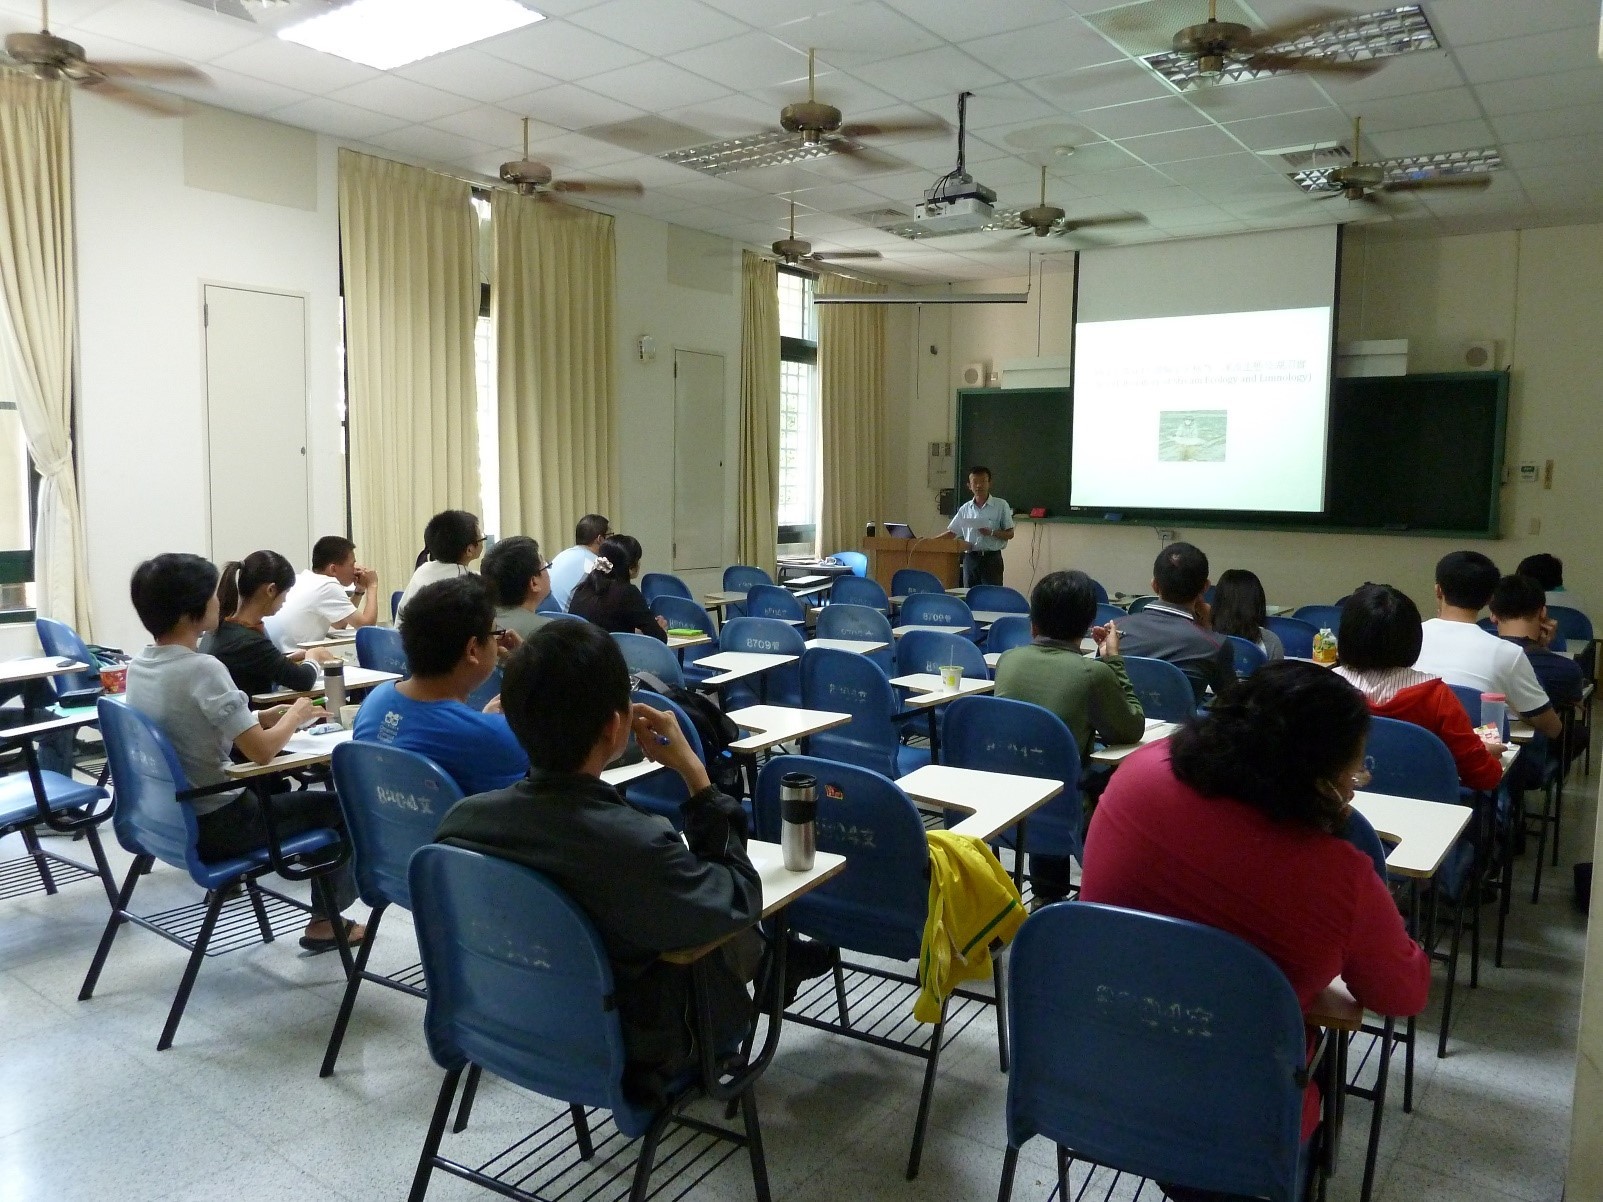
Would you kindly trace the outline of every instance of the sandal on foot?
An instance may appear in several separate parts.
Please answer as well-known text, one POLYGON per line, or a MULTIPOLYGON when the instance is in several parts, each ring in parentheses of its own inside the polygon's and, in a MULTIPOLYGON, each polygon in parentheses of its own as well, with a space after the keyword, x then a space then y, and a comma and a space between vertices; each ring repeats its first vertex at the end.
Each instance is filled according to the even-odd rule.
MULTIPOLYGON (((318 938, 303 934, 299 940, 299 947, 314 954, 319 954, 334 950, 339 946, 337 938, 333 936, 318 938)), ((360 945, 366 934, 365 928, 358 929, 358 924, 352 919, 342 919, 343 926, 348 946, 354 948, 360 945)))

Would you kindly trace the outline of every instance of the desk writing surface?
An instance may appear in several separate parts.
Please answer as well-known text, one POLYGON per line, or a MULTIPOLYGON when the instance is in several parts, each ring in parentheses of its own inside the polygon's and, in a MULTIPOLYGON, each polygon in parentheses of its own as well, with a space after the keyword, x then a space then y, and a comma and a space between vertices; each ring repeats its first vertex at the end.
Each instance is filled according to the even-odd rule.
POLYGON ((721 652, 698 660, 698 666, 714 668, 720 674, 707 678, 702 684, 716 686, 729 683, 797 661, 799 657, 794 655, 756 652, 721 652))
POLYGON ((60 674, 91 671, 89 665, 67 657, 43 656, 18 659, 0 663, 0 683, 16 683, 47 678, 60 674))
POLYGON ((1389 870, 1399 875, 1425 879, 1432 877, 1473 816, 1472 807, 1361 791, 1355 794, 1352 804, 1372 825, 1388 846, 1387 865, 1389 870))
POLYGON ((662 770, 662 766, 649 760, 642 760, 634 764, 615 768, 607 768, 599 776, 602 781, 616 788, 624 786, 631 782, 653 774, 658 771, 662 770))
POLYGON ((920 709, 945 704, 960 697, 993 692, 995 685, 994 681, 968 677, 962 678, 957 690, 948 690, 939 674, 925 673, 917 673, 891 678, 890 683, 895 686, 912 690, 913 694, 903 702, 907 707, 920 709))
POLYGON ((909 624, 893 627, 892 633, 894 637, 899 638, 912 631, 928 631, 936 633, 948 634, 960 637, 967 637, 967 631, 972 628, 960 626, 941 626, 926 624, 909 624))
MULTIPOLYGON (((784 868, 781 844, 752 839, 747 842, 746 853, 759 874, 763 907, 761 917, 767 919, 797 899, 840 873, 846 865, 846 856, 822 851, 816 851, 813 868, 803 872, 793 872, 784 868)), ((732 937, 733 933, 726 937, 701 946, 662 954, 662 959, 677 964, 690 964, 732 937)))
POLYGON ((686 636, 667 633, 666 646, 671 650, 675 650, 711 644, 713 640, 710 636, 704 633, 699 633, 694 636, 686 636))
POLYGON ((868 654, 886 648, 890 644, 880 641, 827 638, 816 638, 805 642, 806 649, 828 649, 844 651, 857 654, 868 654))
POLYGON ((1357 1032, 1361 1027, 1364 1010, 1352 995, 1342 978, 1338 976, 1329 985, 1313 998, 1304 1016, 1308 1023, 1331 1030, 1357 1032))
POLYGON ((1089 757, 1092 762, 1107 764, 1117 764, 1140 747, 1169 738, 1178 728, 1178 724, 1149 718, 1146 720, 1146 728, 1140 740, 1133 743, 1114 745, 1097 749, 1089 757))
POLYGON ((1027 617, 1027 614, 1022 614, 1012 611, 972 610, 972 616, 980 626, 989 626, 1006 617, 1027 617))
MULTIPOLYGON (((380 684, 403 679, 400 674, 358 667, 347 666, 344 671, 344 683, 347 694, 374 687, 380 684)), ((302 696, 317 698, 325 695, 325 681, 321 677, 311 689, 301 691, 293 690, 283 690, 253 695, 250 700, 256 705, 266 705, 289 701, 302 696)))
POLYGON ((988 839, 1017 824, 1063 791, 1065 782, 1052 779, 966 769, 940 765, 926 765, 898 779, 896 783, 909 797, 969 815, 951 829, 955 833, 988 839))
POLYGON ((752 706, 730 712, 727 716, 740 728, 755 732, 730 743, 732 751, 752 753, 847 724, 851 721, 851 714, 765 704, 752 706))
POLYGON ((224 773, 232 779, 246 779, 318 765, 329 762, 334 748, 352 738, 351 730, 343 729, 326 734, 316 735, 299 732, 292 736, 282 752, 266 765, 258 765, 254 763, 229 764, 224 773))

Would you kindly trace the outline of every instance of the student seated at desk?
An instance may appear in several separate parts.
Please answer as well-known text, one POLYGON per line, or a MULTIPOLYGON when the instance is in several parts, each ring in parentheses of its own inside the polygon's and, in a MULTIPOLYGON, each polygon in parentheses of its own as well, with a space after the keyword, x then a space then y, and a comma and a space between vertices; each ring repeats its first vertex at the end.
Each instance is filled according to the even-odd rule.
MULTIPOLYGON (((136 655, 128 666, 126 704, 151 718, 171 743, 192 788, 223 786, 232 749, 256 764, 265 765, 278 755, 298 728, 317 712, 307 698, 257 714, 217 658, 198 652, 200 638, 216 629, 219 621, 218 572, 210 562, 193 554, 162 554, 139 565, 131 580, 131 599, 138 616, 155 641, 136 655)), ((188 802, 197 818, 199 858, 207 862, 230 859, 264 847, 269 841, 258 795, 244 789, 205 795, 188 802)), ((269 795, 275 827, 280 837, 318 828, 340 828, 343 822, 334 793, 309 789, 269 795)), ((337 947, 328 916, 309 922, 299 942, 302 948, 319 953, 337 947)), ((355 880, 348 865, 329 877, 337 906, 342 910, 356 900, 355 880)), ((344 919, 351 944, 361 943, 366 928, 344 919)))
POLYGON ((1528 577, 1536 581, 1546 594, 1565 592, 1562 559, 1549 553, 1538 553, 1522 559, 1515 569, 1515 575, 1528 577))
POLYGON ((280 608, 266 625, 268 635, 286 652, 295 652, 301 643, 326 639, 332 629, 350 629, 377 624, 377 573, 357 564, 354 542, 341 536, 330 535, 319 538, 312 548, 312 567, 296 577, 280 608), (355 593, 346 592, 354 586, 355 593))
POLYGON ((321 679, 316 663, 338 660, 338 655, 322 648, 284 652, 267 636, 264 621, 280 611, 297 580, 292 566, 281 554, 263 549, 224 566, 217 590, 221 614, 228 615, 201 641, 200 650, 223 663, 236 687, 248 696, 280 690, 308 691, 321 679))
MULTIPOLYGON (((427 756, 445 770, 466 794, 507 787, 528 772, 528 759, 493 699, 484 713, 467 705, 468 697, 489 678, 497 663, 500 648, 494 630, 494 610, 486 583, 473 574, 425 585, 414 597, 400 637, 412 675, 404 681, 381 684, 362 704, 352 731, 356 739, 389 744, 427 756)), ((517 635, 503 636, 508 645, 517 645, 517 635)))
POLYGON ((1584 675, 1580 665, 1570 656, 1551 651, 1550 646, 1556 632, 1556 625, 1547 615, 1545 594, 1542 585, 1534 578, 1520 574, 1501 578, 1488 605, 1500 638, 1521 648, 1551 702, 1556 706, 1578 705, 1583 699, 1584 675))
POLYGON ((1500 578, 1495 564, 1481 552, 1456 551, 1437 562, 1435 592, 1438 616, 1423 623, 1422 647, 1414 667, 1427 674, 1442 677, 1448 684, 1504 694, 1510 712, 1526 718, 1536 730, 1553 740, 1561 736, 1562 724, 1522 649, 1477 626, 1478 613, 1488 604, 1500 578))
POLYGON ((396 611, 396 626, 403 625, 406 606, 420 589, 432 583, 461 576, 469 571, 468 565, 482 554, 485 541, 477 516, 462 510, 447 510, 434 515, 424 527, 424 549, 420 554, 413 574, 405 588, 396 611))
POLYGON ((1284 659, 1284 647, 1278 636, 1268 625, 1266 594, 1259 579, 1253 572, 1242 569, 1229 569, 1224 572, 1216 583, 1214 600, 1211 607, 1211 626, 1216 635, 1240 637, 1264 650, 1268 662, 1284 659))
MULTIPOLYGON (((659 1096, 665 1082, 695 1062, 694 1022, 690 1014, 689 969, 660 960, 660 953, 710 942, 754 926, 764 904, 759 876, 746 853, 746 817, 738 801, 717 791, 671 714, 631 703, 629 672, 614 639, 588 622, 555 622, 540 631, 508 659, 503 690, 504 710, 534 766, 525 779, 500 791, 466 798, 448 811, 437 832, 438 841, 521 863, 548 875, 593 921, 612 963, 628 1065, 624 1088, 643 1102, 659 1096), (645 756, 679 774, 687 786, 683 839, 665 818, 637 809, 598 777, 604 766, 623 752, 632 729, 645 756)), ((749 975, 755 935, 726 943, 710 975, 718 1027, 736 1043, 751 1010, 741 981, 749 975)))
POLYGON ((550 593, 549 566, 543 559, 537 541, 528 536, 520 535, 499 540, 485 556, 481 574, 490 587, 496 604, 495 619, 498 626, 514 632, 525 641, 551 619, 551 615, 538 613, 538 607, 550 593))
POLYGON ((1117 621, 1122 652, 1126 655, 1166 660, 1183 670, 1190 679, 1199 702, 1210 687, 1217 694, 1235 679, 1233 654, 1227 641, 1209 629, 1210 609, 1202 597, 1208 586, 1209 563, 1205 554, 1189 543, 1177 542, 1164 547, 1154 562, 1152 588, 1160 599, 1117 621))
MULTIPOLYGON (((1031 644, 1012 648, 1001 656, 995 672, 995 696, 1037 704, 1060 717, 1074 736, 1083 760, 1091 754, 1093 734, 1109 745, 1139 741, 1145 729, 1144 711, 1123 667, 1118 631, 1112 624, 1091 630, 1097 607, 1091 579, 1081 571, 1057 571, 1045 576, 1033 589, 1030 600, 1031 644), (1080 644, 1089 629, 1098 642, 1097 658, 1081 655, 1080 644)), ((1070 856, 1030 855, 1031 878, 1037 905, 1060 899, 1072 889, 1070 856)))
POLYGON ((557 554, 550 563, 550 585, 552 597, 566 610, 574 590, 588 572, 598 556, 603 542, 611 536, 610 523, 604 515, 586 514, 576 523, 574 543, 557 554))
MULTIPOLYGON (((1428 997, 1431 961, 1407 933, 1402 917, 1369 857, 1336 833, 1343 829, 1354 791, 1368 782, 1363 765, 1370 714, 1362 696, 1338 676, 1314 664, 1282 660, 1222 692, 1207 716, 1192 719, 1169 740, 1135 751, 1115 772, 1089 825, 1080 898, 1201 923, 1232 933, 1264 951, 1286 975, 1304 1009, 1340 974, 1358 1002, 1379 1015, 1406 1016, 1421 1012, 1428 997)), ((1318 1122, 1318 1086, 1311 1082, 1304 1102, 1303 1135, 1306 1140, 1318 1122)), ((1174 1199, 1217 1196, 1170 1190, 1174 1199)))
POLYGON ((600 554, 585 577, 574 590, 567 611, 582 617, 609 632, 638 633, 666 642, 667 619, 653 614, 639 589, 631 582, 639 570, 642 551, 639 541, 628 535, 614 535, 602 543, 600 554))
POLYGON ((1419 612, 1412 599, 1387 584, 1364 584, 1343 605, 1338 635, 1339 662, 1334 671, 1363 694, 1373 714, 1415 724, 1437 735, 1452 754, 1462 786, 1491 791, 1502 778, 1500 739, 1482 740, 1463 705, 1444 681, 1412 666, 1418 658, 1423 635, 1419 612))

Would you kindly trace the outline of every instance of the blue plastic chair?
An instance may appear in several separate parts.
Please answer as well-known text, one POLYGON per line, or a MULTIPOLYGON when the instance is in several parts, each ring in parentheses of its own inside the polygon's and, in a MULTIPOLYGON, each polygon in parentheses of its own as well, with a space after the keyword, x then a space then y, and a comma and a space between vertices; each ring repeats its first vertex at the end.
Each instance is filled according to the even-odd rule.
POLYGON ((1068 1165, 1074 1158, 1163 1183, 1288 1202, 1301 1199, 1304 1171, 1300 1133, 1304 1091, 1308 1076, 1304 1021, 1296 994, 1279 968, 1263 953, 1232 934, 1190 922, 1090 902, 1047 906, 1026 920, 1010 950, 1008 1020, 1016 1055, 1008 1081, 1007 1138, 998 1199, 1009 1202, 1020 1148, 1038 1134, 1059 1146, 1060 1197, 1068 1198, 1068 1165))
POLYGON ((1104 605, 1108 603, 1110 599, 1108 592, 1103 584, 1092 578, 1091 583, 1095 600, 1100 605, 1104 605))
MULTIPOLYGON (((734 565, 725 569, 722 580, 722 591, 746 593, 756 584, 773 584, 773 580, 766 571, 760 568, 744 565, 734 565)), ((740 603, 734 603, 726 607, 726 615, 730 617, 746 616, 744 605, 740 603)))
POLYGON ((986 649, 987 653, 1002 653, 1015 647, 1029 644, 1034 640, 1029 616, 1021 614, 1014 614, 1000 619, 994 623, 987 632, 986 649))
POLYGON ((842 604, 861 606, 874 609, 885 615, 890 614, 890 603, 886 592, 876 581, 852 575, 838 577, 831 583, 830 606, 842 604))
POLYGON ((1104 625, 1126 616, 1126 611, 1105 602, 1099 602, 1097 606, 1094 621, 1094 625, 1104 625))
POLYGON ((800 598, 787 589, 773 585, 755 585, 748 591, 744 609, 744 616, 805 624, 806 618, 806 608, 800 598))
POLYGON ((404 590, 396 590, 392 592, 390 600, 391 604, 391 615, 392 623, 397 619, 401 601, 404 595, 404 590))
POLYGON ((541 601, 536 608, 537 613, 552 615, 567 614, 555 597, 548 593, 541 601))
POLYGON ((837 551, 831 557, 840 565, 850 568, 854 578, 866 578, 868 571, 868 558, 865 553, 854 551, 837 551))
MULTIPOLYGON (((581 1155, 593 1155, 585 1106, 606 1108, 626 1139, 642 1137, 630 1198, 645 1199, 660 1139, 685 1105, 705 1094, 696 1075, 670 1084, 668 1103, 656 1111, 633 1102, 624 1094, 625 1051, 609 958, 593 925, 573 901, 544 875, 514 862, 434 843, 419 849, 411 859, 409 880, 428 996, 425 1033, 431 1057, 446 1071, 408 1198, 423 1201, 434 1169, 472 1180, 478 1171, 438 1155, 445 1126, 464 1069, 485 1070, 521 1088, 568 1104, 581 1155)), ((757 1195, 769 1196, 755 1102, 748 1077, 739 1093, 757 1195)), ((526 1200, 536 1196, 499 1181, 499 1191, 526 1200)), ((518 1159, 510 1176, 523 1178, 533 1167, 518 1159)), ((700 1123, 701 1131, 723 1131, 700 1123)))
MULTIPOLYGON (((296 834, 240 857, 209 863, 199 859, 198 828, 193 807, 185 803, 195 795, 170 743, 150 719, 118 699, 102 698, 98 703, 99 720, 114 783, 113 826, 120 844, 134 856, 79 994, 79 1000, 90 999, 120 926, 129 922, 155 932, 190 950, 190 957, 157 1046, 159 1051, 170 1047, 232 884, 244 885, 264 943, 275 937, 260 895, 311 914, 304 904, 258 885, 258 878, 272 871, 291 880, 310 879, 324 915, 336 913, 323 876, 346 862, 346 847, 336 830, 316 829, 296 834), (136 885, 157 859, 184 872, 208 894, 198 931, 192 925, 195 906, 146 917, 127 910, 136 885)), ((349 969, 348 948, 339 947, 349 969)))
POLYGON ((973 618, 971 609, 962 599, 941 593, 916 593, 908 596, 900 608, 898 625, 924 625, 946 627, 972 638, 978 634, 978 628, 973 618))
POLYGON ((687 681, 697 684, 715 671, 698 666, 698 661, 705 656, 718 653, 717 630, 710 614, 697 601, 664 594, 649 604, 652 614, 665 618, 672 629, 696 629, 712 639, 712 643, 683 649, 679 652, 683 673, 687 681))
POLYGON ((357 629, 355 643, 359 666, 364 668, 409 676, 410 671, 398 629, 375 626, 365 626, 357 629))
POLYGON ((855 604, 833 603, 819 611, 814 634, 817 639, 830 638, 885 643, 884 647, 865 656, 882 670, 887 677, 893 674, 895 661, 895 639, 890 622, 883 611, 855 604))
MULTIPOLYGON (((21 752, 22 765, 0 777, 0 839, 19 833, 42 892, 55 895, 60 885, 97 877, 113 905, 117 896, 115 879, 106 858, 97 827, 111 816, 109 807, 95 808, 109 798, 104 788, 78 782, 63 774, 42 768, 36 741, 59 731, 71 732, 87 722, 80 716, 0 729, 0 750, 21 752), (88 866, 42 844, 36 836, 42 829, 65 835, 82 834, 95 863, 88 866)), ((24 886, 21 872, 6 871, 0 882, 0 897, 13 897, 32 890, 24 886)), ((22 858, 4 867, 22 864, 22 858)))
POLYGON ((667 648, 666 644, 647 635, 625 632, 614 632, 612 636, 620 649, 631 673, 648 672, 662 681, 666 687, 681 688, 685 686, 683 671, 675 653, 667 648))
POLYGON ((809 736, 807 747, 809 754, 834 761, 857 765, 895 779, 930 762, 930 750, 902 745, 895 718, 900 707, 885 672, 864 656, 845 651, 820 648, 807 651, 802 660, 802 703, 807 708, 852 714, 850 724, 809 736))
POLYGON ((88 665, 89 671, 66 673, 50 678, 61 706, 73 708, 94 704, 100 694, 99 662, 75 630, 63 623, 52 619, 40 617, 35 620, 36 632, 45 656, 70 659, 88 665))
POLYGON ((1321 628, 1329 628, 1333 634, 1339 633, 1343 607, 1335 605, 1304 605, 1296 609, 1292 615, 1295 619, 1307 622, 1317 630, 1321 628))
POLYGON ((1266 619, 1266 626, 1280 638, 1287 658, 1311 659, 1313 654, 1313 641, 1319 629, 1310 623, 1294 617, 1271 616, 1266 619))
POLYGON ((918 593, 944 593, 946 588, 936 576, 929 572, 917 569, 905 568, 892 573, 891 596, 908 596, 918 593))
POLYGON ((640 582, 640 590, 648 604, 658 597, 671 596, 694 602, 695 598, 689 587, 677 576, 670 573, 649 572, 642 575, 640 582))
POLYGON ((1159 600, 1156 596, 1142 596, 1134 599, 1130 602, 1127 608, 1127 613, 1132 614, 1138 613, 1159 600))
POLYGON ((984 660, 984 655, 972 642, 958 634, 948 634, 937 631, 910 631, 896 642, 896 675, 938 674, 942 666, 956 664, 962 667, 964 678, 990 679, 990 671, 984 660))
POLYGON ((485 705, 500 694, 502 686, 502 668, 496 667, 482 684, 468 696, 466 703, 471 709, 482 711, 485 705))
POLYGON ((1171 722, 1183 722, 1196 712, 1197 700, 1191 681, 1181 669, 1167 661, 1144 657, 1125 655, 1123 660, 1127 674, 1140 701, 1146 717, 1171 722))
MULTIPOLYGON (((682 779, 675 771, 661 770, 627 784, 623 790, 630 802, 667 818, 676 829, 683 829, 683 806, 689 797, 689 792, 682 779)), ((650 689, 640 688, 633 692, 631 700, 674 715, 685 738, 699 759, 706 763, 705 750, 696 727, 684 710, 672 700, 650 689)))
POLYGON ((1242 637, 1230 635, 1226 637, 1232 650, 1234 669, 1237 677, 1243 679, 1249 677, 1267 663, 1267 655, 1263 649, 1256 644, 1242 637))
POLYGON ((1575 608, 1562 605, 1549 604, 1547 608, 1548 615, 1557 625, 1557 635, 1563 639, 1590 642, 1594 637, 1594 628, 1586 614, 1575 608))
POLYGON ((991 585, 977 585, 970 588, 963 600, 971 611, 985 611, 1029 614, 1029 600, 1022 594, 1011 587, 991 585))
POLYGON ((796 706, 801 704, 800 673, 799 659, 805 653, 805 641, 799 629, 786 623, 762 618, 743 617, 727 620, 720 631, 719 650, 726 652, 754 652, 797 656, 798 662, 780 666, 763 673, 756 685, 741 681, 733 682, 723 689, 724 709, 731 710, 763 702, 770 704, 796 706))
POLYGON ((333 1073, 361 984, 364 980, 420 998, 426 996, 415 969, 386 976, 368 971, 367 965, 383 917, 390 905, 412 910, 407 864, 417 848, 433 842, 440 821, 463 794, 450 775, 427 757, 392 745, 351 741, 334 748, 332 770, 346 829, 359 896, 370 909, 366 937, 357 952, 319 1072, 325 1078, 333 1073))

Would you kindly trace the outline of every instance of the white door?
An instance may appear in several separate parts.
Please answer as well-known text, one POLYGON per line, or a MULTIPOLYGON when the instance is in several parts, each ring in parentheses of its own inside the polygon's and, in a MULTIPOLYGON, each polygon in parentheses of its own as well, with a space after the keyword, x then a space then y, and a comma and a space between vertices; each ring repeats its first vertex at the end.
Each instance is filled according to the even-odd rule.
POLYGON ((674 572, 723 567, 724 496, 725 360, 721 354, 674 350, 675 410, 674 572))
POLYGON ((307 439, 306 319, 304 297, 207 284, 204 293, 209 501, 212 558, 218 565, 260 549, 276 550, 303 569, 310 553, 307 439))

